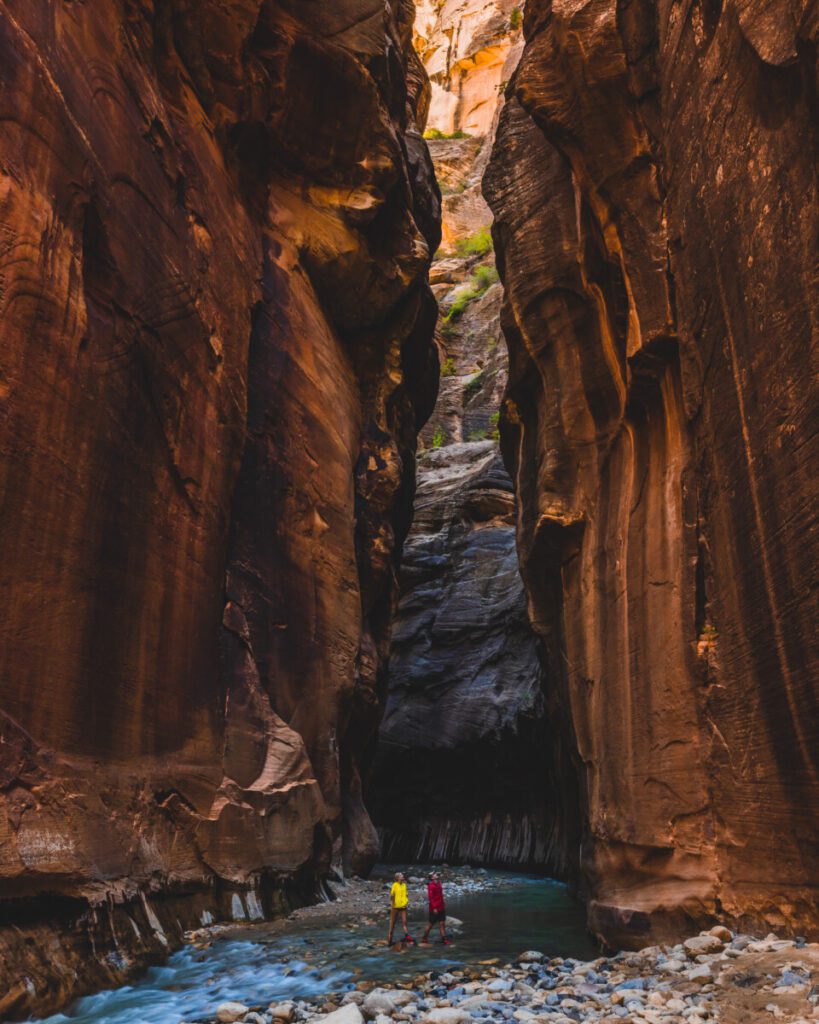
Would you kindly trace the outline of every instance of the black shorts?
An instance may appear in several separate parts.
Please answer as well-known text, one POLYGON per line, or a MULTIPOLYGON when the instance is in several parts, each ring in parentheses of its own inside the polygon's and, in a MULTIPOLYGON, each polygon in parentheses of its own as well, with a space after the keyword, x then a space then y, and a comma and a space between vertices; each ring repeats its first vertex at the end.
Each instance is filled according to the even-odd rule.
POLYGON ((429 923, 434 924, 440 922, 445 921, 446 917, 446 911, 429 911, 429 923))

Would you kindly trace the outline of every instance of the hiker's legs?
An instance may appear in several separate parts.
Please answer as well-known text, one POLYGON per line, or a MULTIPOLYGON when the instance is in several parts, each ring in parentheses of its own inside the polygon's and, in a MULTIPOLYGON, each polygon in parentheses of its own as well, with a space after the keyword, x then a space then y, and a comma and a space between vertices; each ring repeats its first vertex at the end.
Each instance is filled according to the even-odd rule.
POLYGON ((394 907, 391 907, 390 914, 390 919, 388 939, 388 945, 392 945, 394 927, 398 913, 398 909, 394 907))
POLYGON ((446 936, 445 919, 440 919, 439 922, 439 928, 441 936, 442 941, 446 941, 446 936))
POLYGON ((433 923, 428 923, 428 924, 421 940, 422 944, 427 942, 430 932, 433 923))
POLYGON ((405 908, 401 910, 401 916, 404 933, 405 936, 409 934, 408 929, 407 916, 407 912, 405 908))

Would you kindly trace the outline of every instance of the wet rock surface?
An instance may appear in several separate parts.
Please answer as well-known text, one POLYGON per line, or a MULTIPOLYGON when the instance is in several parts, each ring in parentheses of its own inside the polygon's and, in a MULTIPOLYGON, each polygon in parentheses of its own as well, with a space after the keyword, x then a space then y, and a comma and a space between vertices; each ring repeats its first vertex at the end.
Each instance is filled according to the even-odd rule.
POLYGON ((5 5, 0 10, 0 456, 2 460, 0 675, 0 1017, 58 1005, 88 986, 115 983, 180 942, 182 930, 217 916, 253 919, 310 899, 332 859, 358 871, 373 861, 378 840, 361 801, 359 760, 379 721, 377 681, 388 646, 397 552, 411 515, 416 432, 430 411, 436 391, 435 306, 425 276, 439 237, 439 199, 421 130, 430 88, 411 46, 413 5, 352 0, 322 6, 256 1, 5 5))
POLYGON ((501 427, 502 447, 520 502, 517 544, 533 622, 547 653, 549 691, 556 697, 580 790, 582 842, 576 845, 592 928, 612 942, 632 947, 688 932, 720 911, 736 922, 816 934, 819 782, 815 605, 811 595, 817 576, 815 387, 808 383, 816 350, 816 296, 803 241, 816 233, 815 132, 815 15, 765 12, 763 4, 652 5, 529 0, 524 18, 525 50, 508 92, 484 189, 495 214, 495 237, 506 296, 502 319, 511 356, 501 427))

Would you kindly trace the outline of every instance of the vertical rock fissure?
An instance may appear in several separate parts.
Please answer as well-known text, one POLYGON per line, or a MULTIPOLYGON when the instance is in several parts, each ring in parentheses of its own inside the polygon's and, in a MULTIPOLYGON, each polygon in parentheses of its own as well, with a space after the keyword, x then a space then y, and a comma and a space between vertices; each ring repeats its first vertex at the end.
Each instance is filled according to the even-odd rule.
POLYGON ((380 829, 384 856, 396 860, 444 861, 530 868, 570 876, 578 815, 568 748, 555 738, 557 706, 547 680, 554 657, 531 628, 515 550, 515 490, 500 457, 498 422, 508 371, 500 320, 502 289, 497 280, 489 210, 483 198, 481 182, 495 136, 505 89, 521 50, 520 8, 505 0, 417 4, 415 44, 433 84, 427 138, 443 197, 443 244, 431 267, 431 283, 441 308, 438 328, 441 374, 439 399, 421 436, 414 521, 405 545, 387 683, 387 701, 375 760, 368 778, 366 800, 380 829))

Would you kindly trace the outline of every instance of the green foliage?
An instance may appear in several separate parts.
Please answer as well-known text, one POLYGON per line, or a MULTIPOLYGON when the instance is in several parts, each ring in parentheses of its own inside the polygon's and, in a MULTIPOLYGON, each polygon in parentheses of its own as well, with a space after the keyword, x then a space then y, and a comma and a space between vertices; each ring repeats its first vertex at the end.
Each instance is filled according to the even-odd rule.
POLYGON ((439 423, 435 428, 432 438, 432 449, 439 449, 446 438, 446 433, 443 427, 439 423))
POLYGON ((481 429, 470 432, 468 436, 468 441, 472 442, 482 440, 486 438, 486 431, 481 429))
POLYGON ((522 13, 520 8, 516 7, 512 10, 510 17, 510 28, 514 31, 521 27, 522 19, 522 13))
POLYGON ((445 324, 450 324, 459 319, 463 314, 469 303, 474 299, 478 297, 481 293, 471 285, 458 294, 451 307, 445 319, 445 324))
POLYGON ((497 427, 499 420, 500 412, 497 410, 490 414, 489 418, 489 422, 492 427, 497 427))
POLYGON ((460 257, 465 258, 472 256, 482 256, 487 254, 493 250, 493 241, 489 227, 482 227, 472 235, 460 240, 456 243, 455 250, 460 257))
POLYGON ((456 366, 453 358, 449 357, 442 363, 440 373, 441 377, 445 377, 454 376, 456 372, 456 366))
POLYGON ((451 306, 447 315, 444 319, 444 334, 448 325, 459 319, 463 314, 470 302, 484 294, 492 284, 498 280, 498 274, 496 268, 491 265, 482 265, 472 275, 468 283, 457 295, 451 306))
POLYGON ((484 372, 482 371, 471 378, 464 387, 463 394, 465 399, 469 398, 480 390, 483 384, 484 378, 484 372))
POLYGON ((490 414, 489 421, 491 428, 492 428, 489 435, 493 440, 499 440, 499 418, 500 414, 498 410, 490 414))
POLYGON ((450 133, 446 133, 436 128, 428 128, 423 132, 423 137, 428 140, 448 140, 469 138, 469 134, 459 129, 450 133))
POLYGON ((483 265, 477 268, 473 276, 473 280, 477 286, 483 291, 485 291, 500 279, 495 265, 483 265))

